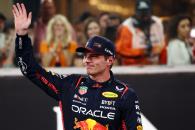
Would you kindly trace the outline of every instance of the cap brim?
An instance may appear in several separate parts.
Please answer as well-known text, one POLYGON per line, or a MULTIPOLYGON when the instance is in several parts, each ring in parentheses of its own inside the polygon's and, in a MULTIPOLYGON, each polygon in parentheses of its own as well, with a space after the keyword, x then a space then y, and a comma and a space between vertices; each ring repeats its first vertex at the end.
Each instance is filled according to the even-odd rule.
POLYGON ((76 50, 76 52, 83 53, 89 52, 93 52, 94 51, 90 48, 84 47, 78 47, 76 50))
POLYGON ((106 55, 104 53, 100 52, 98 52, 90 48, 86 47, 78 47, 76 50, 76 52, 81 53, 90 53, 88 52, 97 54, 106 55))

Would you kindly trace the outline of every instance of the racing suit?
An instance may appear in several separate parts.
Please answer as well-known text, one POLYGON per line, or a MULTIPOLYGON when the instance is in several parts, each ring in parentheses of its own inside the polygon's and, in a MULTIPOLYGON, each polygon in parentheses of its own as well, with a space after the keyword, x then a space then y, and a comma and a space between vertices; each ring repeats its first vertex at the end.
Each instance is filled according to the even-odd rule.
POLYGON ((66 76, 64 75, 60 75, 47 71, 40 66, 35 60, 33 55, 33 51, 30 38, 26 35, 24 36, 17 36, 16 41, 16 55, 18 64, 23 74, 35 84, 49 95, 59 102, 60 107, 62 112, 64 129, 67 130, 142 130, 140 111, 139 104, 136 94, 133 90, 123 83, 115 79, 111 71, 110 70, 111 77, 107 82, 99 83, 93 80, 87 75, 80 75, 74 74, 66 76))

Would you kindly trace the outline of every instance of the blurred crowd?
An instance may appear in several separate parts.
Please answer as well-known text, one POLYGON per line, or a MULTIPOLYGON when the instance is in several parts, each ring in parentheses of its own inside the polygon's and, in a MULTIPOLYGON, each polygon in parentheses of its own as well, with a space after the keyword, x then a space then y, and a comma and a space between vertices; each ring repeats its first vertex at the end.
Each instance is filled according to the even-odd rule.
MULTIPOLYGON (((82 67, 82 55, 75 53, 75 49, 79 46, 85 46, 87 40, 95 35, 100 35, 108 38, 115 44, 117 55, 115 64, 116 66, 127 65, 168 65, 172 66, 179 65, 189 65, 195 63, 195 9, 192 15, 184 14, 179 14, 167 20, 165 20, 153 15, 152 6, 150 0, 137 0, 135 6, 135 11, 134 15, 130 16, 126 19, 123 20, 120 15, 108 12, 103 12, 97 16, 89 12, 83 12, 76 22, 71 23, 66 16, 60 14, 56 14, 56 8, 54 2, 51 0, 44 0, 41 4, 39 16, 36 21, 32 25, 29 34, 33 42, 35 58, 39 61, 39 63, 46 67, 67 67, 69 66, 82 67)), ((8 21, 4 14, 0 12, 0 67, 15 67, 18 65, 15 61, 14 46, 15 35, 13 23, 8 21)))

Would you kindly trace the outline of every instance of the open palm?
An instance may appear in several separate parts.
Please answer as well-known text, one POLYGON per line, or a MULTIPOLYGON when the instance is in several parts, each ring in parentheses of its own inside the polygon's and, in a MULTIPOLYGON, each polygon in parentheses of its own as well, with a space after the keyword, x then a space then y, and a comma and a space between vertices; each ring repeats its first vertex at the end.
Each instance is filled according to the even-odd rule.
POLYGON ((19 35, 23 35, 27 34, 29 26, 30 26, 32 17, 32 13, 30 12, 27 16, 27 12, 25 7, 24 4, 20 4, 18 3, 15 5, 13 5, 13 9, 12 10, 14 17, 15 29, 17 34, 19 35))

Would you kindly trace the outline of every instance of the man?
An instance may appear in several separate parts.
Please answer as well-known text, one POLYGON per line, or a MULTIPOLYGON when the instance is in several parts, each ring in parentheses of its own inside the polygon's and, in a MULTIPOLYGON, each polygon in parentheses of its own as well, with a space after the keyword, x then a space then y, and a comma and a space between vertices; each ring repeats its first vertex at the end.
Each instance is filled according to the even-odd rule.
POLYGON ((152 15, 151 3, 150 0, 137 0, 136 3, 135 11, 135 15, 129 18, 124 21, 119 29, 119 30, 116 41, 116 48, 117 52, 121 58, 121 64, 124 65, 140 65, 155 64, 159 64, 159 57, 162 50, 164 46, 164 37, 163 26, 161 20, 157 17, 152 15))
POLYGON ((114 47, 111 41, 102 37, 96 36, 88 40, 87 46, 83 48, 81 47, 77 49, 77 52, 81 52, 84 53, 83 61, 86 67, 87 72, 87 76, 74 74, 67 76, 60 75, 45 71, 42 67, 37 64, 33 57, 33 53, 32 48, 31 41, 28 37, 27 32, 28 32, 28 28, 31 22, 32 15, 30 12, 27 16, 26 10, 24 4, 17 3, 17 5, 13 5, 13 11, 15 22, 15 27, 17 35, 16 42, 16 55, 19 66, 23 74, 49 95, 58 101, 62 111, 63 117, 64 129, 69 130, 77 129, 78 130, 117 130, 121 129, 126 130, 142 130, 140 112, 137 96, 133 90, 129 88, 123 83, 115 79, 110 69, 114 61, 115 54, 114 47))

